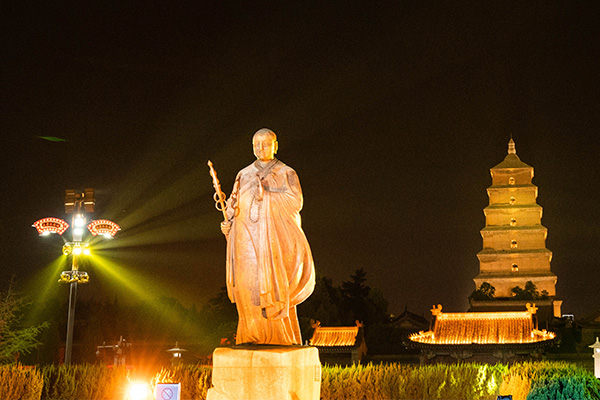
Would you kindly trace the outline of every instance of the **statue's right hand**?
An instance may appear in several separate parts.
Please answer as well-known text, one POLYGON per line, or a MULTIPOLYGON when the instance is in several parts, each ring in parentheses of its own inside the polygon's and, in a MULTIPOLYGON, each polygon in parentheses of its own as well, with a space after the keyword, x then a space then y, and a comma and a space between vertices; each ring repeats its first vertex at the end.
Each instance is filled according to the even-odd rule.
POLYGON ((231 222, 229 221, 222 221, 220 225, 222 233, 227 237, 228 237, 230 229, 231 229, 231 222))

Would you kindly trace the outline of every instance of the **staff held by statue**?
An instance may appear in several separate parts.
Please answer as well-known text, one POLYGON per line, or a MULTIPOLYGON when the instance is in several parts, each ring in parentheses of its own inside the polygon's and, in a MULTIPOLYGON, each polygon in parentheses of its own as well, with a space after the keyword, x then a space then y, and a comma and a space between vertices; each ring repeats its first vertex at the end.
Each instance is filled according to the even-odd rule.
POLYGON ((213 197, 215 202, 215 206, 217 210, 222 211, 224 218, 224 222, 228 221, 226 210, 226 195, 222 192, 219 180, 218 180, 216 172, 211 161, 209 159, 208 164, 209 168, 211 177, 212 177, 214 189, 215 189, 215 193, 213 197))

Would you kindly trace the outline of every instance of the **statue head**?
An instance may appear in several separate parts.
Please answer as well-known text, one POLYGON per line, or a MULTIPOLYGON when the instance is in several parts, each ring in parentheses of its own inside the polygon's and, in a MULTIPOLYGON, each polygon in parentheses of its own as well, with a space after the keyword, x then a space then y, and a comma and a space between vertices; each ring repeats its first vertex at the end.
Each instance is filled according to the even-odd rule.
POLYGON ((275 133, 269 129, 264 128, 257 131, 254 135, 252 141, 253 145, 254 153, 258 160, 266 162, 267 161, 273 160, 276 153, 278 149, 278 145, 277 138, 275 133))

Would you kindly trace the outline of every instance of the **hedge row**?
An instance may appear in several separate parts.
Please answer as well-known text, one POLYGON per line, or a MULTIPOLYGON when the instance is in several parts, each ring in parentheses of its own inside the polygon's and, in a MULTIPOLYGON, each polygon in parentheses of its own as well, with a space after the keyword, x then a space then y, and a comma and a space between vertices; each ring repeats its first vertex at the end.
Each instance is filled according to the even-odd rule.
POLYGON ((496 399, 503 376, 507 369, 503 364, 494 366, 474 364, 434 365, 419 367, 399 364, 373 365, 369 364, 364 366, 338 367, 339 366, 324 367, 322 374, 321 399, 332 400, 345 400, 349 399, 364 400, 413 399, 470 399, 474 400, 485 399, 496 399))
MULTIPOLYGON (((379 400, 402 399, 411 400, 448 399, 495 400, 499 394, 506 395, 511 394, 514 400, 580 400, 600 400, 600 381, 589 372, 578 366, 564 362, 537 362, 516 364, 509 367, 505 365, 465 364, 417 366, 395 364, 367 365, 357 365, 348 367, 324 366, 322 370, 321 400, 379 400)), ((124 398, 129 379, 127 371, 122 368, 111 369, 97 365, 47 366, 39 368, 27 368, 13 365, 0 367, 0 399, 23 400, 69 400, 119 400, 124 398)), ((199 366, 182 366, 162 369, 152 380, 152 384, 181 382, 181 400, 200 400, 206 398, 211 379, 211 368, 199 366)))
POLYGON ((43 378, 38 369, 32 368, 25 368, 13 365, 0 366, 0 399, 23 400, 36 399, 40 399, 43 385, 43 378))
POLYGON ((109 368, 99 365, 83 364, 85 365, 70 365, 58 366, 50 365, 37 368, 27 368, 17 365, 8 365, 0 366, 0 399, 5 400, 66 400, 70 399, 85 400, 103 400, 124 399, 128 381, 127 371, 123 368, 109 368))
POLYGON ((164 368, 152 379, 152 390, 155 390, 156 383, 181 383, 181 399, 206 399, 208 389, 211 385, 212 368, 204 366, 185 365, 168 368, 164 368))

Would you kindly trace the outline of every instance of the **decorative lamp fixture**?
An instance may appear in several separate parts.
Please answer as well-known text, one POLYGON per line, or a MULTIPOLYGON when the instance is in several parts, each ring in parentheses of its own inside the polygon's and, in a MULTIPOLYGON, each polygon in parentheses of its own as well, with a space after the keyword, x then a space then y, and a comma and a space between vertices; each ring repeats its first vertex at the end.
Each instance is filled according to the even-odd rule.
POLYGON ((91 255, 91 251, 88 243, 74 242, 68 242, 63 245, 62 252, 64 255, 68 255, 73 254, 77 256, 83 255, 87 256, 91 255))
POLYGON ((83 284, 89 282, 89 276, 86 272, 80 271, 76 271, 70 270, 72 271, 63 271, 60 276, 58 282, 63 283, 72 283, 74 282, 83 284))
POLYGON ((90 213, 90 212, 94 212, 95 199, 94 198, 94 188, 85 188, 83 193, 78 193, 72 189, 67 189, 65 192, 65 200, 64 202, 66 215, 67 214, 78 212, 83 208, 83 211, 90 213))
POLYGON ((182 355, 182 353, 188 351, 185 349, 179 348, 178 343, 179 342, 176 342, 175 347, 170 349, 166 350, 167 352, 172 354, 172 358, 171 361, 173 365, 176 365, 181 363, 182 355))
POLYGON ((600 379, 600 342, 598 337, 596 337, 596 342, 588 347, 593 349, 594 366, 594 370, 595 376, 596 378, 600 379))
POLYGON ((47 235, 51 233, 56 233, 61 235, 69 228, 69 224, 65 221, 61 219, 52 217, 47 217, 49 218, 44 218, 37 221, 32 225, 37 230, 40 235, 47 235))
POLYGON ((93 236, 102 235, 107 238, 111 238, 115 236, 117 232, 121 229, 119 225, 109 220, 101 219, 103 220, 95 220, 88 224, 87 229, 91 232, 93 236))

